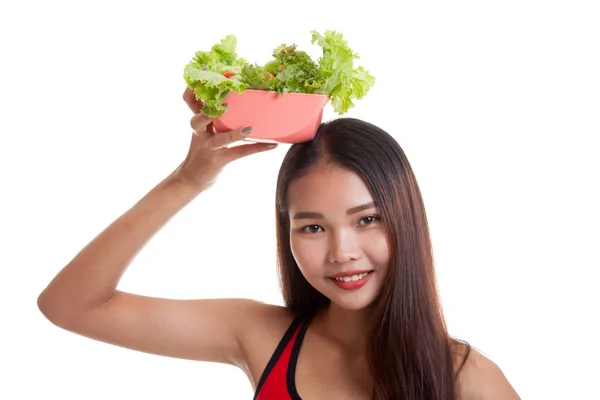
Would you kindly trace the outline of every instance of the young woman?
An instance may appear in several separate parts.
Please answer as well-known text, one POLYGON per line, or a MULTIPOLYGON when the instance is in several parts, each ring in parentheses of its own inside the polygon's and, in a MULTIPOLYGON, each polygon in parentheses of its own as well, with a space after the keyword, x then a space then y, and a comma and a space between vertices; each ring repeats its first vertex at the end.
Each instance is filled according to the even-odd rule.
POLYGON ((278 258, 285 308, 249 300, 177 300, 146 297, 118 291, 118 282, 134 256, 166 222, 212 184, 224 166, 234 160, 271 148, 264 143, 227 147, 243 139, 250 129, 214 134, 210 119, 204 116, 192 92, 186 89, 183 97, 194 113, 191 122, 193 133, 188 154, 179 167, 89 243, 55 278, 38 297, 39 310, 55 325, 90 338, 128 348, 166 356, 230 364, 243 369, 253 384, 256 400, 315 399, 494 400, 520 399, 498 367, 488 358, 448 334, 438 300, 430 240, 425 210, 417 182, 402 149, 390 135, 372 124, 344 117, 321 125, 313 141, 292 145, 282 164, 277 182, 276 205, 278 258))

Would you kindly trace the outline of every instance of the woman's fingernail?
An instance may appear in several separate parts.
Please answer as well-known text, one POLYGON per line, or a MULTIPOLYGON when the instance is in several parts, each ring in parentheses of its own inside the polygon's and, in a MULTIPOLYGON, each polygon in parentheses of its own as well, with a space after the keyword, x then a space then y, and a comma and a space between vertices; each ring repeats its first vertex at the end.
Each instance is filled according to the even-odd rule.
POLYGON ((271 148, 275 148, 279 145, 277 144, 270 144, 266 147, 273 149, 271 148))
POLYGON ((246 126, 241 130, 241 134, 245 136, 246 135, 250 134, 253 130, 254 129, 250 126, 246 126))

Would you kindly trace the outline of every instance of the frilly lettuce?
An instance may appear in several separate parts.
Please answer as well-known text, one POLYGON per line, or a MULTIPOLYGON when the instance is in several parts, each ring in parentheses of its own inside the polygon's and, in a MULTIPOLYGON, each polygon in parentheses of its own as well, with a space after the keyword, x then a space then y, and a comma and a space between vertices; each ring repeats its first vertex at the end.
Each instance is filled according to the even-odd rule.
POLYGON ((193 90, 197 98, 203 101, 204 105, 201 111, 208 116, 214 117, 223 115, 226 109, 222 104, 223 100, 233 91, 241 94, 248 87, 240 75, 242 70, 248 64, 245 59, 237 57, 236 50, 237 41, 235 35, 229 35, 213 46, 210 51, 197 51, 192 61, 184 68, 184 78, 189 88, 193 90), (230 78, 223 76, 224 72, 232 72, 236 74, 230 78))
POLYGON ((363 99, 375 82, 375 78, 362 67, 354 67, 354 60, 359 58, 358 54, 352 51, 340 33, 327 30, 324 35, 312 30, 312 44, 316 43, 322 48, 323 54, 315 63, 306 52, 297 49, 296 45, 280 45, 273 50, 273 59, 262 66, 250 63, 237 56, 236 49, 237 41, 235 35, 229 35, 213 46, 210 51, 198 51, 184 70, 184 78, 188 86, 204 104, 202 111, 205 115, 215 118, 223 115, 226 110, 222 103, 231 92, 243 93, 246 89, 267 90, 282 93, 288 92, 299 93, 326 94, 330 99, 335 112, 342 115, 354 106, 353 99, 363 99))
POLYGON ((375 83, 375 78, 371 75, 361 66, 353 68, 354 59, 358 59, 359 55, 351 50, 341 34, 333 31, 326 31, 325 36, 320 35, 317 31, 312 31, 312 43, 316 43, 323 49, 323 55, 319 61, 319 67, 316 80, 324 84, 323 92, 329 95, 333 106, 334 110, 340 114, 344 113, 349 109, 354 106, 352 99, 362 99, 375 83))

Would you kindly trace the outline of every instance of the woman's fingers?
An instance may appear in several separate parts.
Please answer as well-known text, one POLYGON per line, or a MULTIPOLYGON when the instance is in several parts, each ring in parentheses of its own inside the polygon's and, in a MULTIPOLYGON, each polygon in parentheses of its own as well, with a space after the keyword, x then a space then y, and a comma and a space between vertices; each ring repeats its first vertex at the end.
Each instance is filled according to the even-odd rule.
MULTIPOLYGON (((190 121, 190 125, 196 136, 202 136, 203 147, 207 147, 215 150, 224 149, 230 145, 245 139, 252 131, 252 127, 248 126, 240 129, 219 133, 214 131, 212 124, 215 119, 205 116, 200 110, 203 106, 202 102, 197 100, 193 91, 186 87, 183 95, 183 99, 194 113, 190 121)), ((259 143, 236 146, 226 150, 228 162, 252 154, 263 151, 269 150, 276 147, 277 145, 261 143, 259 143)))
POLYGON ((265 143, 253 143, 251 144, 245 144, 237 146, 227 149, 223 156, 227 164, 235 160, 257 153, 266 151, 271 150, 277 147, 277 144, 265 143))
POLYGON ((215 149, 226 147, 229 145, 244 139, 252 132, 252 127, 246 126, 244 128, 215 134, 207 140, 207 145, 215 149))
POLYGON ((203 106, 202 102, 196 99, 195 93, 190 89, 186 87, 186 88, 183 95, 183 99, 194 114, 198 114, 203 106))
POLYGON ((207 127, 212 123, 214 119, 208 117, 202 113, 198 112, 192 117, 190 121, 190 125, 196 134, 199 134, 207 131, 207 127))

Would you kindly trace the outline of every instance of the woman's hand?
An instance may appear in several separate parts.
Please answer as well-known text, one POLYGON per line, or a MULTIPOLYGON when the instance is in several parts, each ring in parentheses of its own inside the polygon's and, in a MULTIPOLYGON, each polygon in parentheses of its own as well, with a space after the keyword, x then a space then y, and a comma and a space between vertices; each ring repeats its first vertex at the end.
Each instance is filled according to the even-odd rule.
POLYGON ((212 185, 223 168, 232 161, 246 156, 275 148, 276 144, 256 143, 240 145, 229 148, 227 146, 242 140, 253 130, 248 126, 241 129, 227 132, 215 132, 212 123, 214 119, 208 117, 201 113, 202 103, 197 100, 194 93, 186 87, 183 97, 194 114, 190 122, 193 131, 189 150, 185 159, 173 174, 174 178, 191 186, 200 191, 204 190, 212 185))

